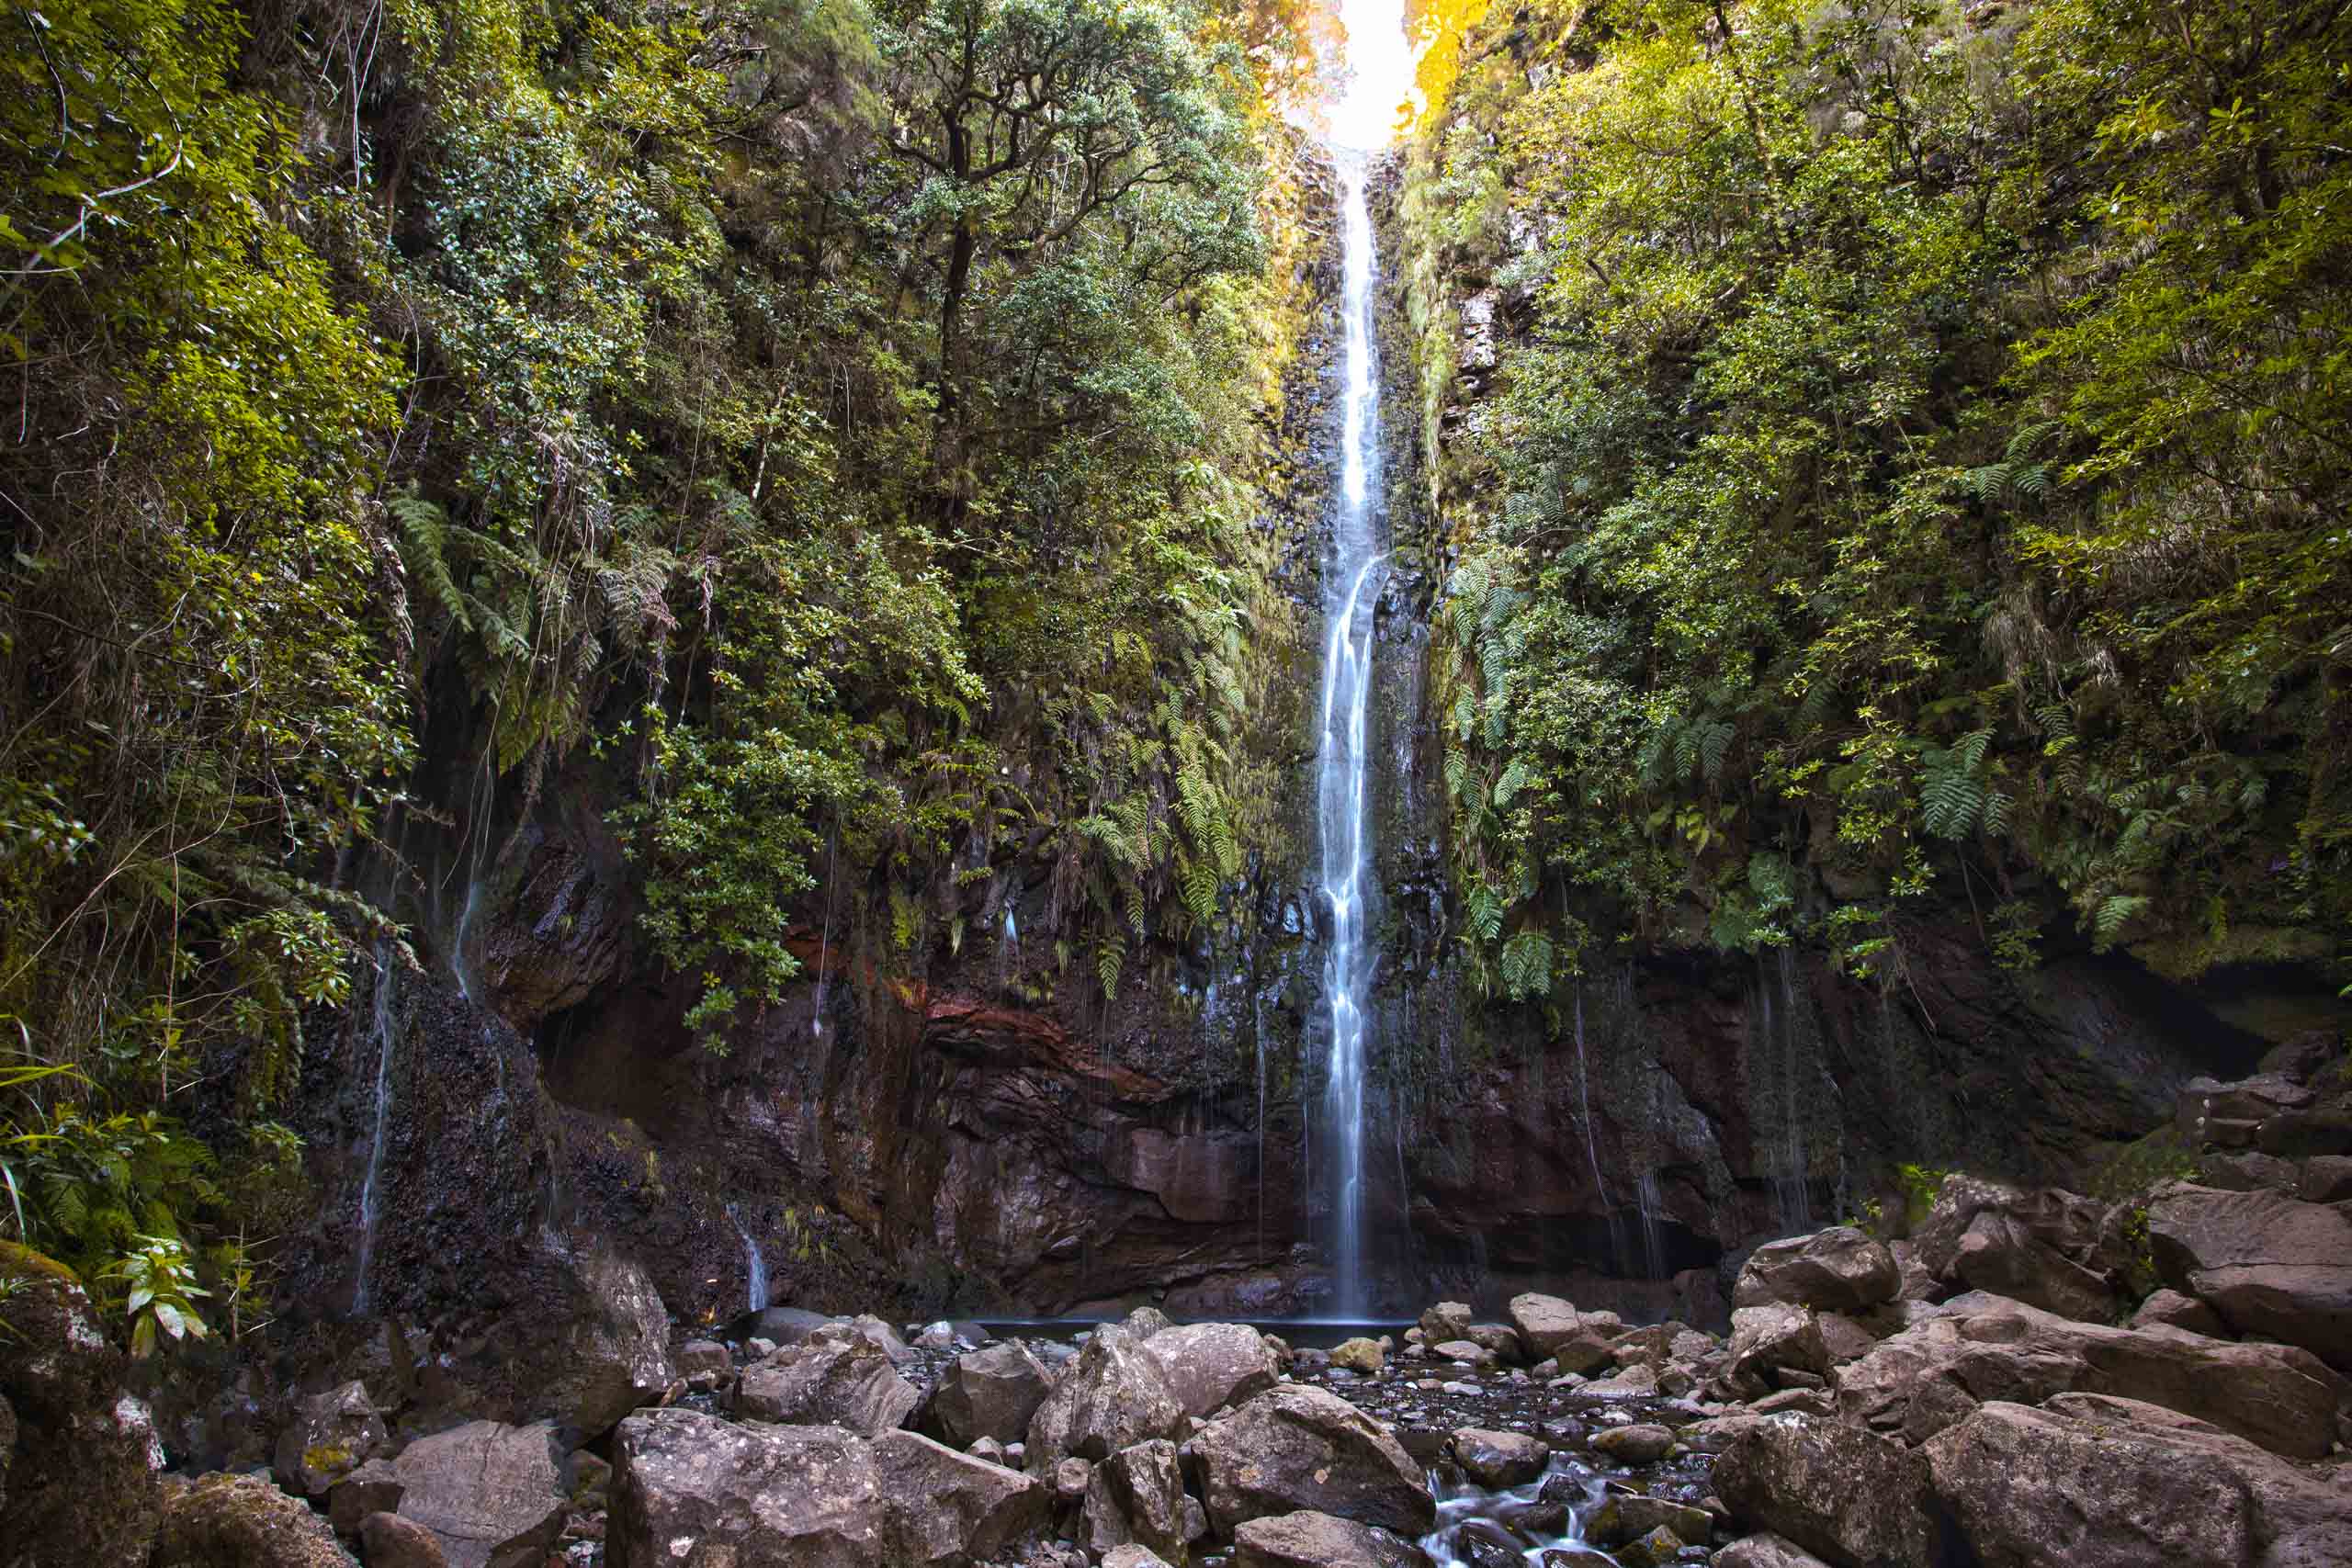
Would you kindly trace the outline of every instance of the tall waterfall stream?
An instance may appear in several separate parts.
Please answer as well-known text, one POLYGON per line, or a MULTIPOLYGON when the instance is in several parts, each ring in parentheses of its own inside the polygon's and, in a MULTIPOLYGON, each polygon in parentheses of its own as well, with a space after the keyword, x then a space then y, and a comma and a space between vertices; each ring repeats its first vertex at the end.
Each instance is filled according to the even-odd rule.
POLYGON ((1366 1303, 1363 1250, 1364 1130, 1369 958, 1364 940, 1370 862, 1367 826, 1368 722, 1375 574, 1382 561, 1375 479, 1378 436, 1377 379, 1372 333, 1374 247, 1366 189, 1369 158, 1360 152, 1338 153, 1344 230, 1344 392, 1340 505, 1335 524, 1317 767, 1321 888, 1331 907, 1324 978, 1329 1029, 1326 1102, 1334 1294, 1331 1306, 1340 1317, 1361 1316, 1366 1303))

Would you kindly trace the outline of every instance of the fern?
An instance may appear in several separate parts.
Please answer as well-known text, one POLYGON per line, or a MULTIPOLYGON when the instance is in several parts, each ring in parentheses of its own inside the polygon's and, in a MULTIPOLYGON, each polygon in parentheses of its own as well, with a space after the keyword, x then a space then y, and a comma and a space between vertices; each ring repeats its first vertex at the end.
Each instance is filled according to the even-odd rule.
POLYGON ((1516 756, 1511 759, 1495 785, 1492 794, 1492 804, 1497 810, 1507 809, 1516 794, 1537 777, 1537 769, 1530 760, 1523 756, 1516 756))
MULTIPOLYGON (((1970 733, 1950 749, 1928 748, 1923 752, 1920 794, 1925 826, 1929 833, 1953 840, 1963 837, 1981 823, 1991 826, 1987 812, 1994 794, 1980 773, 1993 732, 1986 728, 1970 733)), ((2005 796, 2000 818, 2006 822, 2007 807, 2005 796)))
POLYGON ((1549 937, 1532 928, 1515 934, 1502 946, 1499 969, 1504 989, 1512 1000, 1523 1000, 1550 991, 1555 948, 1549 937))
POLYGON ((2104 897, 2096 908, 2093 919, 2095 950, 2104 952, 2112 945, 2126 924, 2149 906, 2150 900, 2144 896, 2115 894, 2104 897))
POLYGON ((1477 943, 1490 942, 1499 934, 1505 910, 1504 901, 1497 892, 1482 881, 1473 885, 1464 901, 1464 917, 1465 935, 1477 943))

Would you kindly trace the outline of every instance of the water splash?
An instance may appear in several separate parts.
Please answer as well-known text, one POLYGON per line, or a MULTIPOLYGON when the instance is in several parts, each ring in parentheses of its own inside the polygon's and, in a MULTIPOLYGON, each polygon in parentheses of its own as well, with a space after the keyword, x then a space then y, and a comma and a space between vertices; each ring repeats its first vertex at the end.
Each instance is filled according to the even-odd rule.
POLYGON ((749 1311, 763 1312, 769 1304, 769 1282, 763 1254, 756 1239, 745 1225, 735 1204, 728 1203, 724 1210, 744 1244, 747 1261, 747 1302, 749 1311))
POLYGON ((378 973, 371 1011, 371 1031, 379 1045, 379 1061, 374 1088, 373 1122, 369 1151, 360 1195, 360 1229, 352 1313, 362 1316, 371 1308, 371 1269, 380 1219, 383 1156, 388 1129, 392 1060, 395 1043, 393 957, 389 942, 378 942, 375 956, 378 973))
POLYGON ((1373 637, 1373 579, 1385 556, 1375 548, 1376 516, 1369 499, 1379 430, 1371 326, 1374 254, 1366 189, 1367 158, 1344 151, 1338 155, 1344 220, 1345 328, 1341 502, 1335 527, 1332 582, 1345 582, 1344 592, 1331 609, 1327 637, 1317 784, 1322 891, 1330 903, 1332 924, 1324 977, 1330 1027, 1326 1109, 1331 1148, 1329 1164, 1336 1313, 1357 1315, 1363 1306, 1363 1135, 1369 956, 1364 940, 1370 869, 1367 841, 1368 717, 1373 637))

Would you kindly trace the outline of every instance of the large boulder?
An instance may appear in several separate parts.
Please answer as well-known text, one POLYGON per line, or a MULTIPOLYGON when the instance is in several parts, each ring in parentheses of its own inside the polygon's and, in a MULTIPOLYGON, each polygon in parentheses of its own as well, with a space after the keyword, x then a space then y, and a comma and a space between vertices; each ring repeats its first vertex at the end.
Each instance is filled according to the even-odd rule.
POLYGON ((1894 1299, 1902 1285, 1900 1271, 1890 1249, 1853 1226, 1837 1226, 1808 1235, 1770 1242, 1755 1249, 1742 1268, 1734 1292, 1735 1308, 1785 1303, 1827 1312, 1857 1312, 1894 1299))
POLYGON ((1784 1538, 1766 1530, 1731 1543, 1712 1558, 1713 1568, 1826 1568, 1820 1559, 1784 1538))
POLYGON ((556 1430, 549 1425, 517 1427, 479 1420, 411 1443, 392 1463, 401 1489, 398 1514, 429 1529, 439 1540, 449 1568, 536 1568, 561 1529, 567 1509, 556 1430))
POLYGON ((426 1528, 390 1512, 378 1512, 364 1517, 357 1529, 366 1568, 447 1568, 447 1562, 438 1539, 426 1528))
POLYGON ((526 1420, 552 1420, 583 1440, 603 1434, 631 1409, 659 1399, 677 1376, 670 1358, 668 1313, 647 1271, 637 1264, 605 1253, 590 1253, 573 1261, 574 1293, 553 1322, 509 1337, 522 1355, 515 1371, 526 1420))
POLYGON ((2117 1250, 2116 1233, 2109 1224, 2109 1207, 2090 1198, 2055 1189, 2026 1190, 1957 1173, 1944 1180, 1928 1215, 1910 1238, 1912 1256, 1929 1277, 1944 1285, 1967 1284, 1961 1272, 1962 1254, 1973 1229, 1978 1235, 1970 1268, 1996 1270, 2003 1267, 1984 1249, 1984 1237, 2015 1235, 2043 1249, 2030 1255, 2061 1258, 2102 1279, 2113 1275, 2125 1260, 2117 1250), (1989 1212, 1999 1223, 1978 1227, 1979 1218, 1989 1212))
POLYGON ((1429 1568, 1430 1559, 1418 1546, 1388 1531, 1318 1512, 1302 1511, 1283 1516, 1261 1517, 1245 1522, 1236 1533, 1233 1568, 1429 1568))
POLYGON ((962 1449, 985 1437, 1004 1443, 1022 1441, 1036 1409, 1049 1391, 1052 1380, 1045 1366, 1022 1341, 1009 1339, 963 1356, 942 1373, 919 1423, 923 1430, 951 1445, 962 1449))
POLYGON ((2306 1471, 2218 1428, 2157 1406, 2097 1395, 2064 1394, 2041 1410, 2005 1402, 1987 1403, 1925 1445, 1933 1484, 1976 1558, 1990 1568, 2058 1562, 2075 1568, 2133 1568, 2152 1562, 2192 1568, 2340 1568, 2352 1562, 2352 1476, 2306 1471))
POLYGON ((871 1445, 841 1427, 740 1425, 697 1412, 673 1408, 636 1413, 623 1421, 615 1438, 615 1469, 605 1544, 612 1568, 895 1568, 886 1534, 883 1479, 871 1445))
POLYGON ((1073 1456, 1094 1462, 1142 1441, 1180 1436, 1186 1414, 1159 1359, 1148 1353, 1143 1341, 1115 1325, 1099 1328, 1063 1371, 1030 1421, 1023 1463, 1032 1474, 1047 1475, 1061 1459, 1073 1456))
POLYGON ((1137 1543, 1170 1560, 1182 1563, 1188 1553, 1183 1505, 1186 1497, 1176 1446, 1167 1439, 1157 1439, 1119 1451, 1091 1470, 1082 1508, 1080 1542, 1091 1551, 1103 1554, 1119 1546, 1137 1543))
POLYGON ((1046 1485, 1031 1476, 955 1450, 910 1431, 888 1431, 872 1442, 873 1461, 881 1481, 892 1568, 945 1568, 978 1558, 989 1558, 1046 1523, 1050 1501, 1046 1485))
POLYGON ((1817 1316, 1810 1308, 1777 1303, 1736 1309, 1722 1382, 1736 1397, 1757 1398, 1778 1385, 1776 1374, 1785 1369, 1825 1377, 1833 1365, 1817 1316))
POLYGON ((1419 1469, 1395 1438, 1348 1402, 1322 1389, 1292 1384, 1264 1393, 1196 1434, 1188 1449, 1200 1475, 1201 1493, 1212 1527, 1221 1538, 1231 1539, 1241 1522, 1264 1516, 1306 1511, 1329 1514, 1417 1537, 1433 1528, 1435 1507, 1419 1469))
POLYGON ((1835 1420, 1787 1416, 1765 1418, 1741 1434, 1716 1460, 1712 1477, 1716 1493, 1740 1522, 1775 1532, 1839 1568, 1933 1568, 1939 1555, 1939 1534, 1928 1489, 1928 1468, 1916 1452, 1891 1439, 1835 1420))
MULTIPOLYGON (((1623 1329, 1615 1313, 1583 1314, 1563 1298, 1531 1292, 1511 1298, 1507 1314, 1531 1360, 1555 1359, 1562 1373, 1586 1373, 1613 1359, 1612 1341, 1623 1329)), ((1428 1330, 1430 1315, 1425 1313, 1421 1325, 1428 1330)), ((1455 1303, 1442 1303, 1433 1314, 1455 1303)), ((1462 1334, 1446 1335, 1447 1338, 1460 1338, 1462 1334)), ((1464 1335, 1470 1326, 1465 1321, 1462 1327, 1464 1335)))
POLYGON ((2205 1303, 2172 1289, 2158 1289, 2142 1302, 2127 1325, 2137 1330, 2161 1325, 2214 1337, 2227 1337, 2230 1329, 2216 1312, 2205 1303))
POLYGON ((271 1470, 281 1485, 295 1495, 314 1499, 324 1496, 343 1476, 368 1461, 390 1450, 388 1431, 363 1382, 353 1381, 298 1401, 291 1422, 279 1433, 271 1470))
POLYGON ((2024 1217, 2007 1210, 1988 1207, 1977 1213, 1961 1237, 1949 1266, 1949 1277, 1971 1290, 2005 1295, 2069 1318, 2103 1322, 2112 1320, 2118 1306, 2115 1292, 2106 1277, 2078 1263, 2036 1235, 2024 1217))
POLYGON ((1949 1303, 1942 1313, 1887 1339, 1869 1355, 1840 1370, 1838 1390, 1838 1411, 1848 1420, 1918 1443, 1963 1418, 1980 1403, 1995 1400, 2033 1404, 2069 1390, 2141 1400, 2189 1415, 2290 1457, 2317 1458, 2326 1453, 2336 1431, 2337 1380, 2315 1356, 2294 1346, 2228 1343, 2166 1327, 2128 1329, 2074 1322, 2004 1298, 1973 1293, 1949 1303))
POLYGON ((0 1286, 9 1292, 0 1314, 10 1329, 0 1339, 0 1568, 142 1568, 163 1512, 159 1471, 164 1458, 147 1406, 123 1391, 125 1361, 107 1338, 86 1292, 69 1271, 28 1249, 0 1242, 0 1286))
POLYGON ((857 1334, 820 1335, 797 1346, 781 1348, 744 1371, 737 1383, 733 1405, 739 1416, 779 1424, 799 1426, 839 1425, 867 1438, 899 1427, 922 1398, 916 1389, 899 1375, 888 1354, 869 1338, 857 1334))
MULTIPOLYGON (((1441 1302, 1424 1310, 1418 1322, 1427 1342, 1432 1343, 1465 1337, 1473 1321, 1472 1310, 1467 1304, 1456 1302, 1441 1302)), ((1555 1302, 1558 1298, 1543 1298, 1555 1302)))
POLYGON ((343 1551, 327 1521, 296 1498, 260 1476, 216 1473, 179 1491, 168 1504, 149 1560, 150 1568, 351 1568, 352 1559, 343 1551))
POLYGON ((2312 1203, 2272 1191, 2222 1191, 2175 1183, 2160 1190, 2147 1204, 2149 1240, 2158 1270, 2165 1282, 2211 1306, 2237 1333, 2260 1335, 2308 1348, 2341 1371, 2352 1371, 2352 1202, 2312 1203))
POLYGON ((1204 1416, 1224 1406, 1236 1404, 1278 1382, 1282 1366, 1261 1333, 1243 1324, 1204 1323, 1163 1329, 1148 1338, 1144 1352, 1159 1362, 1187 1416, 1204 1416))
POLYGON ((1478 1428, 1460 1428, 1452 1433, 1451 1443, 1455 1459, 1464 1473, 1480 1485, 1492 1489, 1516 1486, 1536 1479, 1544 1471, 1550 1454, 1549 1445, 1527 1434, 1478 1428))

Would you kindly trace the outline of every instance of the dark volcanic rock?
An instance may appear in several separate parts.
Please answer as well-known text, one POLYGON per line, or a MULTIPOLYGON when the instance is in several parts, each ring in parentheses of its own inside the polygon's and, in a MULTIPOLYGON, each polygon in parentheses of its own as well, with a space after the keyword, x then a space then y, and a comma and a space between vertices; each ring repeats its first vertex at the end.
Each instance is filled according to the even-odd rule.
POLYGON ((883 1481, 870 1445, 839 1427, 744 1426, 685 1409, 639 1412, 623 1421, 615 1440, 615 1472, 606 1540, 611 1568, 896 1568, 886 1541, 883 1481), (672 1549, 680 1540, 689 1544, 682 1556, 672 1549))
POLYGON ((1547 1444, 1526 1434, 1464 1427, 1453 1432, 1452 1450, 1464 1472, 1478 1484, 1492 1490, 1521 1485, 1542 1474, 1551 1452, 1547 1444))
POLYGON ((894 1568, 940 1568, 993 1555, 1045 1524, 1050 1504, 1046 1485, 1031 1476, 956 1451, 913 1432, 889 1431, 872 1443, 873 1461, 881 1481, 894 1568))
POLYGON ((403 1450, 393 1462, 402 1490, 398 1514, 431 1530, 439 1541, 450 1568, 535 1568, 562 1526, 566 1508, 555 1431, 545 1426, 515 1427, 484 1420, 421 1438, 403 1450))
POLYGON ((447 1568, 447 1558, 436 1537, 423 1526, 391 1513, 380 1512, 367 1516, 360 1523, 358 1532, 367 1568, 447 1568))
POLYGON ((899 1375, 888 1355, 873 1341, 853 1332, 817 1336, 797 1346, 783 1348, 743 1371, 736 1388, 734 1405, 741 1416, 785 1425, 804 1426, 838 1425, 869 1438, 899 1427, 915 1408, 921 1397, 916 1389, 899 1375))
POLYGON ((2352 1563, 2352 1479, 2340 1468, 2315 1474, 2206 1424, 2134 1401, 2067 1393, 2044 1409, 1991 1402, 1932 1439, 1924 1450, 1937 1491, 1977 1559, 1989 1568, 2062 1562, 2072 1568, 2132 1568, 2155 1563, 2216 1568, 2324 1568, 2352 1563))
POLYGON ((2352 1203, 2309 1203, 2271 1191, 2230 1192, 2175 1183, 2154 1195, 2147 1207, 2149 1235, 2157 1267, 2168 1284, 2207 1303, 2240 1334, 2257 1334, 2311 1349, 2341 1371, 2352 1371, 2352 1203))
POLYGON ((1736 1518, 1785 1537, 1839 1568, 1934 1568, 1939 1553, 1939 1532, 1929 1496, 1926 1461, 1899 1443, 1834 1420, 1769 1416, 1738 1437, 1714 1463, 1713 1486, 1736 1518))
POLYGON ((1145 1352, 1159 1362, 1187 1416, 1204 1416, 1274 1386, 1283 1369, 1260 1331, 1243 1325, 1209 1323, 1169 1327, 1149 1337, 1145 1352))
POLYGON ((1005 1443, 1023 1441, 1033 1416, 1049 1390, 1051 1379, 1042 1362, 1019 1340, 1007 1340, 961 1357, 942 1374, 922 1414, 921 1427, 952 1446, 965 1448, 985 1437, 1005 1443))
POLYGON ((1103 1553, 1120 1545, 1141 1544, 1159 1555, 1181 1560, 1185 1556, 1188 1538, 1183 1506, 1186 1497, 1176 1446, 1166 1439, 1155 1439, 1116 1452, 1091 1471, 1083 1505, 1080 1541, 1091 1551, 1103 1553))
POLYGON ((1732 1298, 1736 1308, 1786 1303, 1826 1312, 1855 1312, 1894 1299, 1901 1286, 1900 1271, 1889 1248, 1852 1226, 1837 1226, 1809 1235, 1771 1242, 1757 1248, 1743 1266, 1732 1298))
POLYGON ((1848 1419, 1919 1443, 1988 1400, 2036 1403, 2067 1391, 2110 1394, 2155 1404, 2206 1420, 2289 1456, 2314 1458, 2326 1453, 2336 1429, 2336 1379, 2311 1352, 2290 1346, 2230 1343, 2164 1327, 2135 1330, 2077 1323, 2002 1298, 1973 1293, 1948 1303, 1944 1313, 1885 1340, 1871 1354, 1840 1370, 1838 1409, 1848 1419))
POLYGON ((363 1382, 353 1381, 298 1402, 294 1419, 278 1436, 272 1469, 280 1484, 292 1493, 315 1499, 326 1495, 338 1479, 368 1460, 389 1451, 390 1442, 386 1428, 363 1382))
POLYGON ((1306 1511, 1326 1513, 1417 1537, 1433 1528, 1436 1508, 1419 1468, 1394 1438, 1349 1403, 1323 1390, 1289 1383, 1260 1395, 1227 1417, 1203 1428, 1187 1447, 1201 1474, 1201 1492, 1213 1529, 1228 1540, 1242 1521, 1269 1515, 1306 1511))
POLYGON ((1186 1413, 1160 1364, 1137 1339, 1124 1330, 1108 1325, 1099 1329, 1063 1371, 1033 1416, 1026 1439, 1025 1467, 1034 1474, 1046 1474, 1066 1456, 1098 1461, 1136 1443, 1179 1436, 1186 1413))
POLYGON ((1234 1568, 1429 1568, 1430 1559, 1416 1545, 1387 1531, 1312 1510, 1259 1518, 1243 1523, 1235 1536, 1234 1568))

